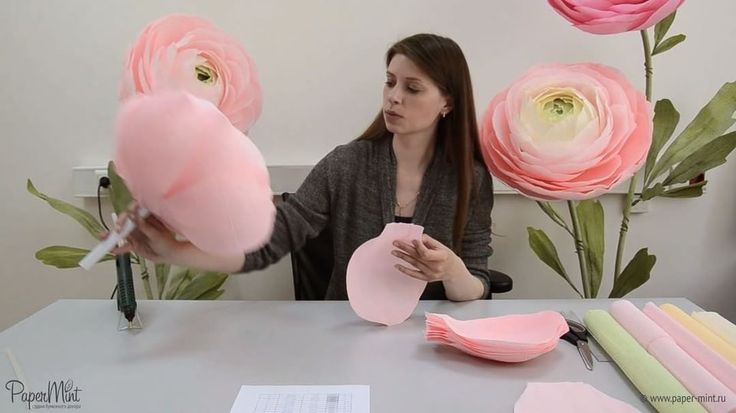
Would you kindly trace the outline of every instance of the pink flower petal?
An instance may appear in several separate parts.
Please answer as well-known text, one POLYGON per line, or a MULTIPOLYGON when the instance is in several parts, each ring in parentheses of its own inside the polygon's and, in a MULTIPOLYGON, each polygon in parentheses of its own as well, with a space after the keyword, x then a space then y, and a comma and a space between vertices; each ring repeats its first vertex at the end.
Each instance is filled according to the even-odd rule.
POLYGON ((154 94, 131 97, 123 103, 117 120, 114 162, 120 175, 126 182, 134 198, 175 231, 203 250, 213 254, 237 254, 257 249, 269 240, 276 214, 264 159, 253 143, 232 125, 228 119, 211 103, 179 90, 154 94))

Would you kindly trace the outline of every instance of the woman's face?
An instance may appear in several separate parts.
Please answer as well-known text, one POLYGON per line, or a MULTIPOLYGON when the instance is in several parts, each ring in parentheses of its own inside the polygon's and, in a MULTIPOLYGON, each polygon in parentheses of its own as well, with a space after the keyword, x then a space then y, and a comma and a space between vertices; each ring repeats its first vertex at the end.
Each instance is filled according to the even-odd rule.
POLYGON ((443 112, 449 113, 450 108, 448 100, 433 81, 426 75, 405 55, 397 54, 391 60, 387 69, 386 82, 383 91, 383 115, 388 130, 392 133, 401 135, 414 134, 424 132, 434 133, 437 123, 443 112))

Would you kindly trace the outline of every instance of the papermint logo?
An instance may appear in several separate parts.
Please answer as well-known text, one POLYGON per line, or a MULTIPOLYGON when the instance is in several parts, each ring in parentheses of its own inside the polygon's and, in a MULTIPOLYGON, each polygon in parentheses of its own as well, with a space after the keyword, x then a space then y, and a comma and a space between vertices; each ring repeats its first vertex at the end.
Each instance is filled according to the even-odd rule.
POLYGON ((21 402, 25 404, 28 410, 35 409, 81 409, 80 396, 81 389, 75 385, 71 379, 65 380, 49 381, 45 392, 41 391, 26 391, 25 386, 20 380, 11 380, 6 383, 5 388, 10 394, 10 399, 11 403, 21 402))

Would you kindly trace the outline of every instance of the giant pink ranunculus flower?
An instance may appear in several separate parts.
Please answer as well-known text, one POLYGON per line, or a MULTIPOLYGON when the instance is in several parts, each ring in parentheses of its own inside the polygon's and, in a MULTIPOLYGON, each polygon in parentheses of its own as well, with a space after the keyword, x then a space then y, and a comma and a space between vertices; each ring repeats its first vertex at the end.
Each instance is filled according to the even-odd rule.
POLYGON ((185 15, 169 15, 150 23, 139 35, 131 47, 125 64, 121 90, 121 101, 137 93, 146 94, 166 89, 181 89, 215 104, 240 131, 247 131, 261 114, 262 94, 254 62, 242 45, 206 20, 198 17, 185 15))
POLYGON ((672 13, 682 4, 685 0, 548 0, 549 4, 561 15, 576 27, 584 31, 595 34, 615 34, 624 32, 641 30, 651 27, 672 13))
POLYGON ((491 100, 483 119, 481 129, 481 150, 491 173, 502 181, 531 198, 545 200, 576 200, 593 198, 608 191, 634 174, 645 160, 652 137, 652 113, 650 105, 642 94, 633 88, 620 72, 612 68, 594 64, 551 64, 532 68, 491 100))

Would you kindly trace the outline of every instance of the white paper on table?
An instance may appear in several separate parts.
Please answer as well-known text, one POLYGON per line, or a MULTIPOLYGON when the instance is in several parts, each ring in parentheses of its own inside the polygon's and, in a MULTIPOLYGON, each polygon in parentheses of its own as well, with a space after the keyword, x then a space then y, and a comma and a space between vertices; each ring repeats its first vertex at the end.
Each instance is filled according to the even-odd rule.
POLYGON ((330 385, 304 386, 300 385, 282 386, 249 386, 242 386, 232 407, 230 413, 370 413, 369 392, 369 385, 330 385))

